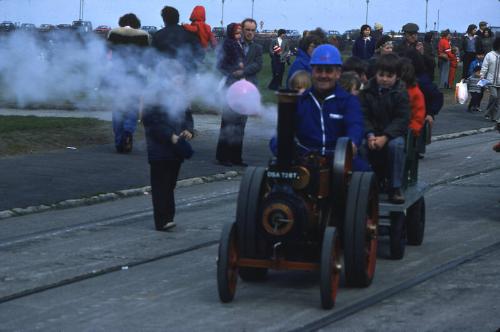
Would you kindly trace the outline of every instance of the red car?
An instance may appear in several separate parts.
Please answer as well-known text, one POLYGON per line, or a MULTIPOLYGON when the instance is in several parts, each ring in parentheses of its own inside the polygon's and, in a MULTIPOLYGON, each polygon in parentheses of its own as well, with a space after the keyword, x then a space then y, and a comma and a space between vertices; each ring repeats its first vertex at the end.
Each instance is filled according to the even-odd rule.
POLYGON ((94 31, 95 33, 104 37, 107 37, 108 34, 111 29, 112 28, 106 25, 99 25, 94 31))

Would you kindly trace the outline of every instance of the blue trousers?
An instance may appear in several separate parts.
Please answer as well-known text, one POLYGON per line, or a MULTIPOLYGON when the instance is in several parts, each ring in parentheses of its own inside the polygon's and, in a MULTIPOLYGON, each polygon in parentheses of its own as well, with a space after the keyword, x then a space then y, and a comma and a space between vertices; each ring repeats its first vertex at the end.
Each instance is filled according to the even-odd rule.
POLYGON ((136 107, 131 110, 114 110, 112 114, 112 121, 115 140, 115 146, 121 146, 122 142, 125 132, 127 132, 133 135, 135 131, 137 126, 138 116, 138 107, 136 107))
POLYGON ((390 188, 401 188, 404 172, 405 160, 406 156, 404 150, 405 140, 402 136, 391 139, 381 150, 368 150, 368 158, 376 174, 379 179, 388 179, 390 188))

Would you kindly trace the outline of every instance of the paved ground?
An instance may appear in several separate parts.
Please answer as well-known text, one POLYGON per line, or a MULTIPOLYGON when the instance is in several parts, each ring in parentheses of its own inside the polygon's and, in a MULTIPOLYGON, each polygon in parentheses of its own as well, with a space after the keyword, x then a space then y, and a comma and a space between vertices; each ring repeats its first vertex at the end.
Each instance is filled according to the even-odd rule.
MULTIPOLYGON (((76 150, 65 149, 43 153, 0 158, 0 211, 42 205, 48 205, 70 199, 75 199, 132 188, 137 188, 149 185, 149 172, 144 141, 137 141, 133 153, 126 155, 116 154, 112 145, 91 146, 76 150)), ((212 175, 232 170, 242 171, 239 167, 227 168, 214 163, 215 149, 220 119, 218 115, 199 114, 195 116, 195 126, 199 133, 193 144, 195 151, 194 157, 183 165, 180 176, 181 179, 212 175)), ((274 132, 274 118, 271 111, 263 118, 251 118, 248 123, 244 143, 244 160, 250 164, 265 164, 270 156, 267 144, 269 138, 274 132)), ((480 113, 472 114, 465 112, 465 105, 453 105, 443 109, 437 119, 433 132, 434 136, 494 126, 491 122, 486 121, 480 113)), ((46 116, 64 116, 93 117, 110 120, 110 112, 81 111, 0 109, 0 115, 12 114, 46 116)))

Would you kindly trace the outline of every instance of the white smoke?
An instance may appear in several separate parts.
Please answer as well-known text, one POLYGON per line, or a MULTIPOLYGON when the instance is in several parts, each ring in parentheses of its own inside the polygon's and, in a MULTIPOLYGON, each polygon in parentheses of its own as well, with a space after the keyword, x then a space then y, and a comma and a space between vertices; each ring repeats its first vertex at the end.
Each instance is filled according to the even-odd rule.
MULTIPOLYGON (((35 34, 14 33, 2 38, 3 45, 0 49, 0 97, 3 102, 13 103, 20 107, 25 107, 33 104, 64 105, 70 104, 82 109, 93 108, 112 110, 121 109, 125 110, 133 105, 137 105, 139 99, 143 99, 146 105, 151 104, 162 105, 164 109, 174 112, 182 111, 194 102, 216 111, 222 108, 225 89, 217 89, 222 77, 211 65, 202 66, 198 74, 187 72, 182 64, 174 59, 167 59, 152 48, 148 48, 136 56, 114 52, 111 56, 104 39, 91 35, 83 41, 73 34, 53 35, 49 38, 41 38, 35 34)), ((181 60, 186 60, 185 55, 180 55, 181 60)))

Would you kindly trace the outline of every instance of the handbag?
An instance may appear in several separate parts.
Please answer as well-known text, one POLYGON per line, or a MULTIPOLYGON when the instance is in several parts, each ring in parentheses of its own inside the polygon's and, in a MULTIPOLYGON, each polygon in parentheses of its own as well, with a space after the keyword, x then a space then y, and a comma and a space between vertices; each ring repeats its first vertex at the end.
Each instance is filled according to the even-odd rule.
POLYGON ((455 93, 455 97, 456 101, 460 104, 465 104, 468 98, 468 92, 467 85, 464 81, 463 78, 461 81, 456 84, 455 93))

